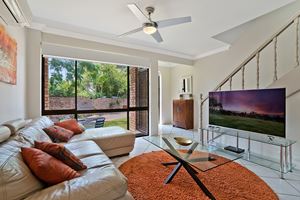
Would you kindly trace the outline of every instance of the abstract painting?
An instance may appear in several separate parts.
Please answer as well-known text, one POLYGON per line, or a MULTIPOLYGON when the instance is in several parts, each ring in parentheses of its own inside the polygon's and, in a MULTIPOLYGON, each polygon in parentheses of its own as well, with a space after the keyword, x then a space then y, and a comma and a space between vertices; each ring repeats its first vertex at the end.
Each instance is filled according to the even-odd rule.
POLYGON ((17 44, 15 40, 9 36, 10 35, 6 32, 5 27, 0 24, 0 81, 11 84, 16 85, 17 73, 17 44))

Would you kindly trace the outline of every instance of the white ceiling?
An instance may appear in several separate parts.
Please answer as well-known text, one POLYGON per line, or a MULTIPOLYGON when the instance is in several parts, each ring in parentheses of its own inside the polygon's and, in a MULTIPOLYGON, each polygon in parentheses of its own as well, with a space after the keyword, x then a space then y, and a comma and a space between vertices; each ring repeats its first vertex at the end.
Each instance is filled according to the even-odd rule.
POLYGON ((103 42, 114 44, 162 53, 189 59, 196 59, 200 57, 228 49, 229 45, 211 37, 216 35, 274 10, 294 1, 295 0, 192 0, 119 0, 27 0, 32 12, 34 25, 46 32, 60 32, 66 34, 77 33, 86 37, 85 39, 92 37, 102 38, 103 42), (154 6, 156 9, 152 17, 153 21, 186 16, 192 16, 192 23, 184 24, 166 28, 159 30, 165 42, 158 44, 151 37, 141 32, 124 38, 119 38, 116 36, 141 26, 140 22, 126 6, 130 3, 136 3, 143 11, 146 6, 154 6))

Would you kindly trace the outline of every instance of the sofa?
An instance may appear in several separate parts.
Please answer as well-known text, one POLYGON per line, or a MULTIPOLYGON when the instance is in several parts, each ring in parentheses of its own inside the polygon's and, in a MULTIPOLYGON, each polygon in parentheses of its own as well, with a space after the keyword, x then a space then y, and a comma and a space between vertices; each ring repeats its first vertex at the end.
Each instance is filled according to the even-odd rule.
MULTIPOLYGON (((113 164, 107 155, 106 152, 111 156, 127 153, 131 151, 134 146, 129 146, 129 141, 126 142, 120 141, 121 145, 112 145, 118 142, 118 134, 122 141, 122 134, 131 134, 117 127, 109 129, 104 129, 103 140, 101 142, 100 134, 92 135, 93 131, 87 131, 85 137, 76 137, 71 141, 63 145, 75 155, 87 166, 86 170, 79 171, 80 177, 51 186, 47 186, 33 175, 23 160, 20 152, 21 147, 34 147, 34 141, 53 142, 42 129, 52 125, 53 123, 48 117, 40 117, 19 130, 8 126, 0 126, 0 200, 17 200, 21 199, 32 200, 44 200, 48 199, 55 200, 78 200, 82 199, 89 200, 133 200, 133 198, 127 189, 127 179, 113 164), (118 130, 114 135, 112 132, 112 140, 109 136, 108 131, 118 130), (105 143, 103 151, 101 145, 105 143), (91 140, 94 136, 95 141, 91 140), (108 144, 112 144, 111 148, 108 144)), ((99 128, 96 132, 101 132, 103 128, 99 128)))
POLYGON ((90 140, 94 141, 103 151, 108 157, 112 157, 129 154, 132 151, 134 147, 135 139, 135 134, 132 132, 116 126, 111 127, 97 128, 86 129, 84 133, 82 134, 75 135, 68 141, 70 142, 74 142, 90 140))

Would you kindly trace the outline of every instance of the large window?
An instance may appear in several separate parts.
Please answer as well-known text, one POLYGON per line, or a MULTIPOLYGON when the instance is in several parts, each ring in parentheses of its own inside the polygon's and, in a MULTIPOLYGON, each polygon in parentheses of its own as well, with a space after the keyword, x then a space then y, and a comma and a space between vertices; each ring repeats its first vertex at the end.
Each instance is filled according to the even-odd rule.
POLYGON ((87 61, 80 61, 55 57, 43 56, 43 72, 42 81, 43 85, 42 98, 42 114, 48 116, 55 121, 59 121, 69 118, 75 118, 88 128, 99 126, 120 126, 135 132, 138 135, 148 135, 149 129, 149 71, 145 68, 141 68, 87 61), (98 122, 104 119, 104 124, 98 122))

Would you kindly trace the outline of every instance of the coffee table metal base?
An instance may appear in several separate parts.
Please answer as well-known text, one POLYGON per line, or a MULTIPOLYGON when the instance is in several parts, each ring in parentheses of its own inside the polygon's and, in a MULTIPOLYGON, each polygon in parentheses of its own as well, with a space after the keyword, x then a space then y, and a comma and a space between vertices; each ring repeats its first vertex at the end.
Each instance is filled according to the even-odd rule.
POLYGON ((174 169, 172 171, 165 180, 164 183, 166 184, 170 183, 181 167, 184 167, 185 169, 197 184, 200 188, 211 200, 215 200, 215 198, 212 194, 201 181, 197 176, 198 172, 193 168, 186 162, 178 157, 175 156, 167 151, 166 151, 167 153, 177 160, 177 162, 172 162, 162 163, 162 165, 167 166, 171 165, 175 165, 174 169))

